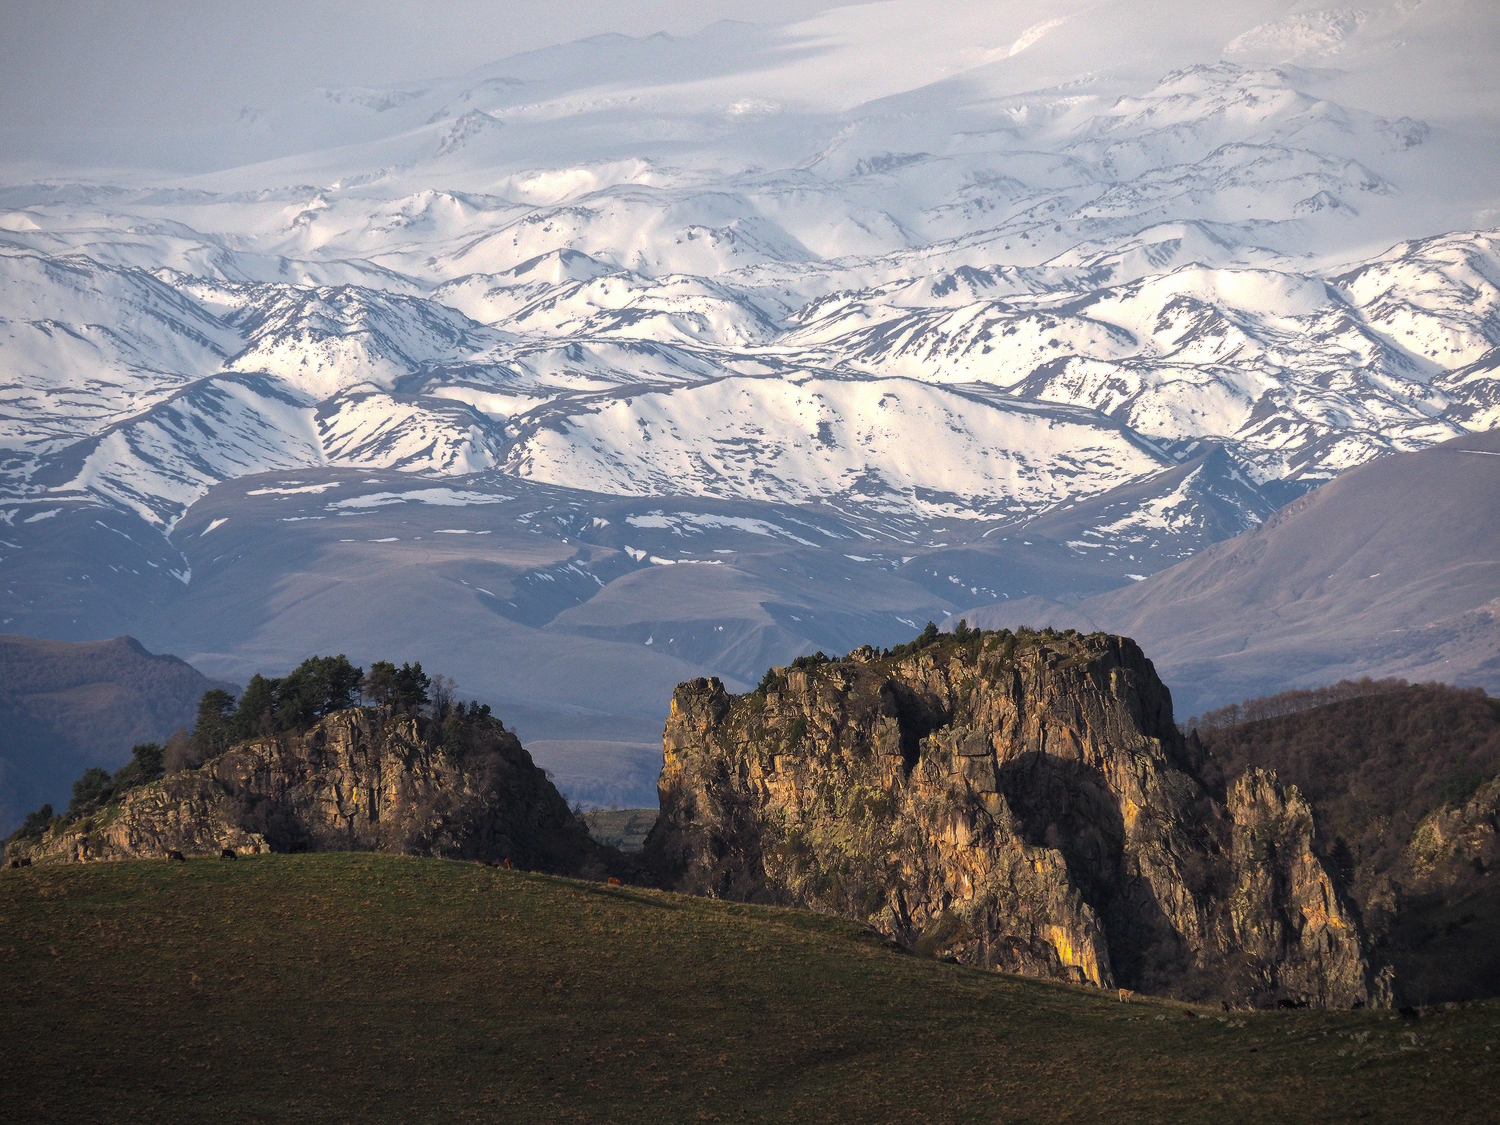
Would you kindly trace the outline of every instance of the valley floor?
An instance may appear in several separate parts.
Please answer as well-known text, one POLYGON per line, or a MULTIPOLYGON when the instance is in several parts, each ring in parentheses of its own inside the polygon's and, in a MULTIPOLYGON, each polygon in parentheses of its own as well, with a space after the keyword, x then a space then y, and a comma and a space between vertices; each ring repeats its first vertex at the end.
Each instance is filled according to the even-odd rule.
POLYGON ((437 861, 371 855, 316 854, 207 861, 66 865, 0 873, 0 1006, 9 1032, 0 1059, 1 1118, 32 1121, 568 1121, 1277 1122, 1490 1120, 1500 1081, 1500 1001, 1445 1009, 1413 1023, 1388 1012, 1221 1013, 1139 998, 1123 1005, 1111 995, 915 958, 838 919, 437 861))

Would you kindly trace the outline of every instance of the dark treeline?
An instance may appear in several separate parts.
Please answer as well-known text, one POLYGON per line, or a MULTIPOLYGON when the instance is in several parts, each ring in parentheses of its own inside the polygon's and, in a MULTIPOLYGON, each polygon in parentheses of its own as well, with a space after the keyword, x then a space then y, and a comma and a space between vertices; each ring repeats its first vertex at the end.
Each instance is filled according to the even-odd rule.
POLYGON ((1364 697, 1400 691, 1410 686, 1405 680, 1391 678, 1379 680, 1363 677, 1357 680, 1343 680, 1328 686, 1293 690, 1234 703, 1190 718, 1180 726, 1185 733, 1195 729, 1204 737, 1212 732, 1241 724, 1298 713, 1331 704, 1364 697))
POLYGON ((239 698, 222 689, 210 689, 201 698, 193 731, 179 730, 164 745, 149 743, 133 746, 131 760, 112 774, 98 767, 88 768, 74 784, 66 813, 57 814, 50 803, 30 813, 11 839, 40 836, 51 828, 92 816, 133 789, 169 774, 201 767, 241 742, 307 728, 326 715, 364 703, 416 718, 422 736, 442 748, 451 759, 462 760, 504 727, 485 704, 455 702, 453 681, 441 675, 427 676, 420 663, 374 662, 367 673, 342 655, 310 657, 285 677, 271 678, 255 674, 239 698))

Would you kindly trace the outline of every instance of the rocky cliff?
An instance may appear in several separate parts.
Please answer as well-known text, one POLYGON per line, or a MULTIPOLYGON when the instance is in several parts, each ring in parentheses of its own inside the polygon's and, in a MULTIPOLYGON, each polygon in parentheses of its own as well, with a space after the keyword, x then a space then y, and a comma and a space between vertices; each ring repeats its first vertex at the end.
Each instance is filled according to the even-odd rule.
POLYGON ((613 858, 590 839, 586 829, 513 735, 487 716, 436 731, 423 729, 425 721, 384 708, 352 708, 326 716, 310 728, 242 743, 203 765, 131 790, 84 819, 56 826, 40 838, 18 838, 11 843, 6 858, 30 858, 35 862, 87 861, 162 856, 175 849, 189 856, 269 851, 362 850, 512 862, 521 868, 571 874, 603 874, 613 858))
POLYGON ((847 658, 776 670, 755 693, 731 697, 717 680, 695 680, 677 687, 665 731, 660 816, 644 853, 664 883, 687 892, 798 905, 865 920, 904 945, 978 966, 1208 1000, 1349 1006, 1383 999, 1363 955, 1358 925, 1312 847, 1313 819, 1302 797, 1262 771, 1247 774, 1218 802, 1198 779, 1198 763, 1173 724, 1170 696, 1135 643, 1121 637, 973 632, 921 639, 890 654, 858 649, 847 658))

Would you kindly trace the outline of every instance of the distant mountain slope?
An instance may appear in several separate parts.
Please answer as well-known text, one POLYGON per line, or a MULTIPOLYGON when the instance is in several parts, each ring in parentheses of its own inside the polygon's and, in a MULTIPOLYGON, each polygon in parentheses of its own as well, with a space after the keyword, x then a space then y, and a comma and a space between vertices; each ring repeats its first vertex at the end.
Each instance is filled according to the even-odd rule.
POLYGON ((1274 690, 1362 675, 1433 679, 1500 690, 1500 430, 1449 441, 1425 451, 1379 458, 1288 505, 1264 524, 1131 587, 1101 594, 1069 607, 1037 600, 979 608, 966 613, 970 622, 1112 629, 1138 639, 1172 688, 1180 714, 1274 690))
POLYGON ((9 832, 26 812, 45 801, 66 803, 69 783, 88 766, 116 767, 128 759, 132 743, 163 740, 180 726, 191 726, 201 694, 218 684, 175 656, 152 654, 131 637, 76 643, 0 634, 0 833, 9 832))

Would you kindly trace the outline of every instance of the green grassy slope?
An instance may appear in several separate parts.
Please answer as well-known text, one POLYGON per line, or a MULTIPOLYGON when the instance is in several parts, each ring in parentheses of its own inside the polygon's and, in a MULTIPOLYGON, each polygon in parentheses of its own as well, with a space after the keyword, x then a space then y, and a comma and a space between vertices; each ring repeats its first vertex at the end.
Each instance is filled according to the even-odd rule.
POLYGON ((659 811, 654 808, 631 808, 627 809, 603 809, 587 811, 581 815, 594 839, 601 843, 629 852, 641 851, 645 839, 654 825, 659 811))
POLYGON ((1184 1015, 1182 1005, 1115 999, 1090 990, 1015 978, 915 958, 840 920, 437 861, 362 854, 316 854, 177 864, 158 860, 0 872, 0 1118, 33 1122, 648 1121, 1176 1122, 1490 1120, 1500 1083, 1500 1003, 1473 1004, 1411 1023, 1379 1012, 1184 1015))

